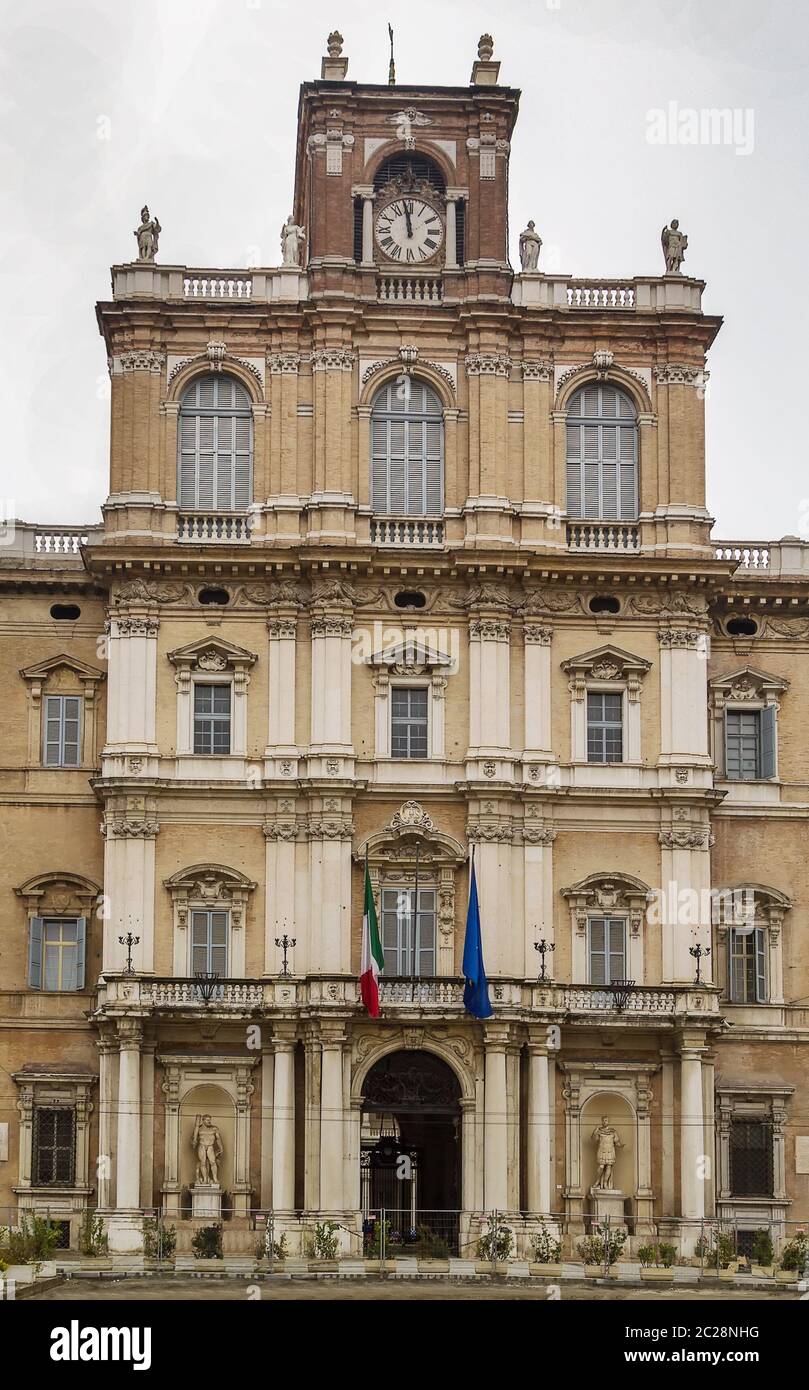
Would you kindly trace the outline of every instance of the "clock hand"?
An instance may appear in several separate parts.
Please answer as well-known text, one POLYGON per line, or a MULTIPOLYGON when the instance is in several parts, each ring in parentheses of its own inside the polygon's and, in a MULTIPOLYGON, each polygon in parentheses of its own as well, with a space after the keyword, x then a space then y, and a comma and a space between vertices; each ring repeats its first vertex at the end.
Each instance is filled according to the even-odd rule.
POLYGON ((412 239, 413 233, 410 213, 405 202, 405 214, 408 238, 412 239))

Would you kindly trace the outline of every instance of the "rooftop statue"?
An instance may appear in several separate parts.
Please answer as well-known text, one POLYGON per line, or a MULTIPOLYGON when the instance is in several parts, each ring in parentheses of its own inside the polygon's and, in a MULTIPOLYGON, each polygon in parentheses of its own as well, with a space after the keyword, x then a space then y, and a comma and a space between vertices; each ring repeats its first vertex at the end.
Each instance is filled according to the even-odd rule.
POLYGON ((688 242, 688 237, 679 230, 679 222, 676 218, 671 221, 670 227, 664 227, 661 234, 661 241, 666 267, 666 274, 680 274, 688 242))
POLYGON ((151 218, 148 206, 144 206, 141 211, 141 225, 134 232, 138 245, 138 258, 143 261, 154 261, 158 248, 159 236, 162 230, 159 220, 151 218))
POLYGON ((535 229, 535 223, 531 220, 524 231, 520 234, 519 243, 519 251, 522 271, 536 271, 538 267, 538 262, 542 241, 535 229))
POLYGON ((281 230, 282 265, 287 266, 300 266, 302 262, 302 249, 307 237, 304 228, 294 223, 291 213, 281 230))

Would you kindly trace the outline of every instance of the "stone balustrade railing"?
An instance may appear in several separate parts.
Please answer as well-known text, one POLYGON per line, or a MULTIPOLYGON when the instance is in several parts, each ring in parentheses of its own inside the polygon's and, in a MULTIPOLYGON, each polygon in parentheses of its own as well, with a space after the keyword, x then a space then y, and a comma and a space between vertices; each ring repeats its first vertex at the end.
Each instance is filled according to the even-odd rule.
POLYGON ((443 978, 401 979, 394 978, 386 979, 382 977, 379 982, 380 1004, 383 1007, 413 1006, 418 1007, 460 1007, 463 1003, 464 981, 443 978))
POLYGON ((746 577, 754 572, 756 576, 777 578, 792 575, 809 576, 809 540, 793 536, 786 536, 777 541, 717 540, 713 542, 717 559, 736 562, 736 575, 746 577))
POLYGON ((403 518, 380 517, 370 519, 370 538, 373 544, 398 547, 411 546, 439 546, 444 544, 444 524, 442 520, 431 518, 403 518))
POLYGON ((198 513, 179 513, 177 519, 177 537, 179 541, 202 543, 249 543, 251 536, 251 516, 247 513, 198 513))
POLYGON ((574 550, 622 553, 638 550, 639 545, 639 526, 622 522, 590 522, 576 521, 568 524, 566 529, 568 549, 574 550))
POLYGON ((83 568, 81 547, 103 534, 103 525, 53 526, 26 523, 15 519, 0 522, 0 565, 7 559, 18 563, 22 560, 26 563, 50 562, 60 566, 83 568))
POLYGON ((679 310, 700 313, 704 282, 681 275, 654 277, 634 277, 630 279, 586 279, 565 275, 546 275, 540 272, 525 272, 515 275, 512 287, 512 302, 523 308, 551 309, 569 312, 627 312, 631 313, 679 310))
POLYGON ((380 302, 411 302, 439 304, 444 297, 441 276, 423 276, 392 273, 377 277, 377 297, 380 302))
POLYGON ((308 276, 303 268, 292 266, 257 269, 201 268, 161 265, 145 262, 136 262, 112 267, 112 287, 114 300, 145 298, 221 302, 233 305, 238 303, 299 302, 308 298, 308 276))

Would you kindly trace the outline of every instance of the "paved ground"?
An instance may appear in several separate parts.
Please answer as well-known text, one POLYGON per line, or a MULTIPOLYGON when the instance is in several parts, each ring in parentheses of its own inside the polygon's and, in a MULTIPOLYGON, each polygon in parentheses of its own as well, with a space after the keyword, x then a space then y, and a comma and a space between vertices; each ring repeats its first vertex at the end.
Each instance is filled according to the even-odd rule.
MULTIPOLYGON (((497 1301, 545 1300, 549 1297, 548 1287, 533 1280, 529 1286, 436 1281, 303 1279, 249 1280, 188 1278, 154 1279, 128 1278, 119 1280, 72 1279, 35 1297, 37 1302, 82 1300, 103 1301, 188 1300, 197 1301, 246 1301, 258 1298, 274 1301, 399 1301, 403 1300, 456 1301, 492 1300, 497 1301)), ((656 1290, 648 1288, 610 1288, 581 1284, 564 1283, 559 1286, 562 1301, 653 1301, 663 1303, 686 1301, 739 1301, 789 1299, 800 1298, 794 1291, 782 1292, 738 1288, 700 1291, 694 1288, 656 1290)))

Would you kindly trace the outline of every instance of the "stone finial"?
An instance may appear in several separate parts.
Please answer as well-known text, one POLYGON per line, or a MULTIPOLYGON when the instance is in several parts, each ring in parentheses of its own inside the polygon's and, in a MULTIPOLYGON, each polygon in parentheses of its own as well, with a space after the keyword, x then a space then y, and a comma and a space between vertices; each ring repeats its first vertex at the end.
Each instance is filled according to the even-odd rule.
POLYGON ((321 79, 327 81, 341 81, 345 80, 348 68, 348 58, 342 56, 343 40, 342 34, 336 29, 327 36, 327 55, 322 59, 321 68, 321 79))
POLYGON ((482 34, 479 40, 477 53, 478 57, 473 66, 470 82, 474 85, 498 85, 500 63, 493 60, 494 42, 490 34, 482 34))

